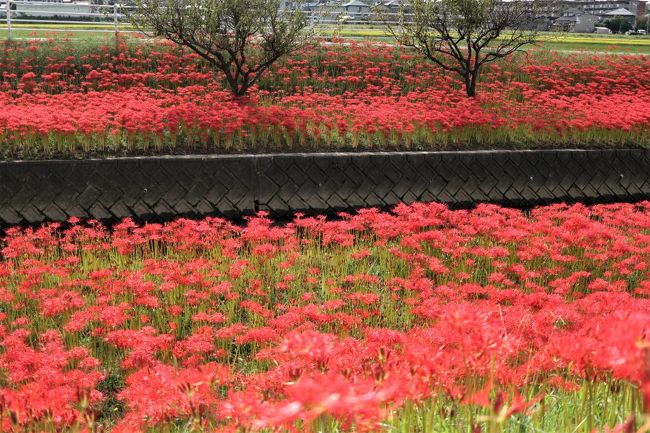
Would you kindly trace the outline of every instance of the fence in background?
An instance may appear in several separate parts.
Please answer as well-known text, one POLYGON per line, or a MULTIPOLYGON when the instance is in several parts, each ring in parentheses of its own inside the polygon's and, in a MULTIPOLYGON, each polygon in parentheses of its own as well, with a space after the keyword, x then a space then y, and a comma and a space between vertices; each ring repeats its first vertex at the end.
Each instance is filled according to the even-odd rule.
POLYGON ((8 0, 0 3, 1 16, 0 23, 4 24, 7 39, 13 39, 16 31, 27 32, 37 31, 42 32, 74 32, 107 33, 134 32, 127 21, 127 11, 133 7, 118 4, 110 5, 98 5, 86 3, 67 3, 8 0))
MULTIPOLYGON (((30 37, 24 32, 59 32, 112 33, 116 34, 136 32, 128 21, 128 12, 133 10, 134 6, 129 6, 117 4, 111 5, 99 5, 87 3, 66 3, 42 1, 4 0, 0 2, 0 25, 6 29, 5 37, 11 39, 17 36, 17 32, 21 33, 20 37, 30 37)), ((384 25, 387 21, 380 21, 377 16, 369 11, 365 12, 355 12, 343 10, 339 7, 336 11, 330 9, 307 11, 308 19, 318 28, 325 31, 335 29, 339 26, 345 26, 346 30, 352 30, 356 27, 366 29, 370 26, 377 26, 384 25)), ((389 12, 385 15, 397 17, 397 12, 389 12)))

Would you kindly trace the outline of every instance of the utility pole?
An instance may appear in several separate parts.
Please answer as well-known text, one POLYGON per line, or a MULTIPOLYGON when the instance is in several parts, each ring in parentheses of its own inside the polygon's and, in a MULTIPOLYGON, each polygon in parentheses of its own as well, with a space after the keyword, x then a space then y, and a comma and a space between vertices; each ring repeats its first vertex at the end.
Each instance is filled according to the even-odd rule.
POLYGON ((11 14, 11 0, 6 0, 6 14, 7 32, 7 36, 8 40, 12 40, 12 35, 11 14))
POLYGON ((119 51, 119 40, 118 19, 118 6, 116 1, 113 5, 114 20, 114 24, 115 42, 116 52, 119 51))

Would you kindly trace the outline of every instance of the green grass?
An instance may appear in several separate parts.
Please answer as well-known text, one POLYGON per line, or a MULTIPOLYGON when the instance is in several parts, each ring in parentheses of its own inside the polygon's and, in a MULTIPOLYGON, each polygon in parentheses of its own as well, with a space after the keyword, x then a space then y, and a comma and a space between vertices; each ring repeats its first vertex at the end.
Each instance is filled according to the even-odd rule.
MULTIPOLYGON (((575 51, 644 54, 650 54, 650 36, 602 35, 596 34, 541 33, 540 41, 534 49, 541 49, 555 51, 575 51)), ((328 28, 318 29, 317 35, 324 37, 331 37, 335 36, 359 40, 369 40, 389 43, 394 42, 393 37, 387 34, 381 27, 333 26, 328 28)))
MULTIPOLYGON (((41 39, 66 40, 96 42, 111 41, 115 39, 115 35, 112 28, 107 26, 93 28, 81 27, 66 27, 66 30, 58 30, 54 31, 50 29, 46 30, 31 30, 33 28, 38 28, 30 26, 30 30, 24 29, 16 28, 12 28, 12 39, 18 40, 41 39), (103 32, 95 31, 97 30, 104 30, 103 32)), ((6 28, 0 29, 0 39, 6 40, 9 36, 6 28)), ((130 37, 135 34, 128 32, 123 32, 119 35, 130 37)))
MULTIPOLYGON (((650 36, 603 35, 596 34, 542 33, 540 42, 534 49, 541 49, 555 51, 572 51, 642 54, 650 54, 650 36)), ((37 24, 13 24, 12 37, 16 39, 25 39, 42 38, 98 41, 114 39, 113 23, 100 24, 92 23, 58 24, 37 24), (102 29, 106 32, 96 32, 102 29)), ((339 37, 356 40, 370 40, 378 42, 393 43, 394 39, 380 26, 341 25, 337 26, 332 25, 316 28, 316 35, 322 37, 339 37)), ((134 36, 138 33, 129 33, 135 29, 128 25, 121 25, 122 35, 134 36)), ((6 26, 0 30, 0 39, 6 39, 8 34, 6 26)))

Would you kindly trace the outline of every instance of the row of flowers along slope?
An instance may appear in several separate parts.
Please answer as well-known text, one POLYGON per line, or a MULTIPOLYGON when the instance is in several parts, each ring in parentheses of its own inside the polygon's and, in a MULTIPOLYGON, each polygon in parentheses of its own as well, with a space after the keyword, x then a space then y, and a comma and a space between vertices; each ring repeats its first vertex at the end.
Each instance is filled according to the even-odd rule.
POLYGON ((84 155, 210 152, 382 149, 459 149, 490 148, 650 146, 650 83, 647 77, 650 61, 647 56, 611 56, 550 54, 532 50, 484 69, 482 93, 476 98, 465 98, 459 81, 404 48, 364 44, 315 46, 276 64, 251 91, 248 100, 232 100, 219 77, 193 54, 165 43, 122 42, 116 54, 115 47, 81 46, 63 42, 39 41, 5 47, 0 62, 0 153, 6 158, 78 157, 84 155))

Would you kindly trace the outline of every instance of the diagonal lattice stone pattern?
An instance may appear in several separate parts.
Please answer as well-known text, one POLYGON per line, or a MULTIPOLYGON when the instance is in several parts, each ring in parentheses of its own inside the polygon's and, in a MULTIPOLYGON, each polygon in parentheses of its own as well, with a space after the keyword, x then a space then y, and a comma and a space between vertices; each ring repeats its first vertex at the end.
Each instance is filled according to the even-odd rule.
POLYGON ((390 207, 399 203, 438 201, 458 207, 471 206, 481 201, 516 207, 528 207, 562 201, 567 202, 602 203, 616 201, 634 201, 650 199, 650 150, 633 150, 555 150, 521 151, 347 153, 150 157, 60 161, 26 161, 0 162, 0 224, 5 225, 67 220, 71 216, 111 221, 130 216, 140 220, 166 220, 179 216, 197 217, 211 215, 237 218, 263 209, 276 217, 286 217, 296 212, 311 213, 349 211, 361 207, 390 207))

